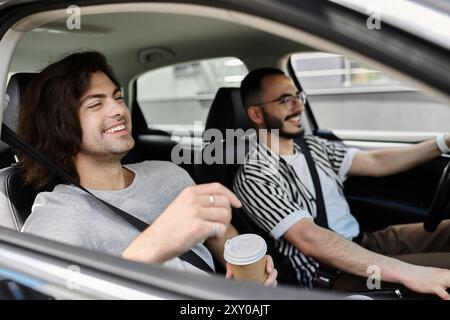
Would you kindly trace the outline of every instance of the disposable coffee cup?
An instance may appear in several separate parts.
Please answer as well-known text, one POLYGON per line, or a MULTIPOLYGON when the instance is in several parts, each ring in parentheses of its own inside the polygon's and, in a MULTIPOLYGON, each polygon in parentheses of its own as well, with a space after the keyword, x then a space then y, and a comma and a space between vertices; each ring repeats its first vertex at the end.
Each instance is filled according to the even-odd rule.
POLYGON ((266 265, 266 258, 267 246, 265 240, 257 234, 243 234, 226 241, 224 253, 224 258, 231 266, 233 277, 238 280, 245 280, 254 281, 260 283, 264 283, 267 278, 266 265))

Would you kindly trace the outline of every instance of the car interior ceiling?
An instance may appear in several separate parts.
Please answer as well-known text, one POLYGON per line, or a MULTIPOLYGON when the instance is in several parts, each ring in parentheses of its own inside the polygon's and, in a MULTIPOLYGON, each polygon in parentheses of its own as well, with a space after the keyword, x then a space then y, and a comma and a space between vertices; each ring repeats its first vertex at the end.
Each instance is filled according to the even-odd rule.
POLYGON ((312 49, 299 43, 246 26, 227 21, 199 16, 145 12, 129 12, 127 13, 112 13, 96 14, 83 16, 83 29, 78 33, 71 34, 66 31, 65 18, 51 22, 25 33, 18 44, 13 57, 10 68, 13 72, 22 70, 37 71, 64 54, 84 48, 100 51, 106 55, 109 63, 113 66, 119 81, 124 84, 128 84, 138 75, 146 71, 178 63, 216 57, 234 56, 239 52, 238 58, 242 58, 249 68, 253 68, 257 65, 263 65, 267 62, 276 64, 279 58, 289 53, 308 50, 312 49), (146 49, 166 49, 173 54, 147 56, 143 54, 146 49), (41 43, 49 44, 36 52, 35 48, 41 43), (211 39, 221 39, 211 47, 211 39), (251 57, 250 61, 245 61, 245 57, 251 57), (258 51, 265 53, 259 57, 258 51), (265 45, 270 40, 271 46, 265 45), (142 32, 143 27, 146 31, 142 32))

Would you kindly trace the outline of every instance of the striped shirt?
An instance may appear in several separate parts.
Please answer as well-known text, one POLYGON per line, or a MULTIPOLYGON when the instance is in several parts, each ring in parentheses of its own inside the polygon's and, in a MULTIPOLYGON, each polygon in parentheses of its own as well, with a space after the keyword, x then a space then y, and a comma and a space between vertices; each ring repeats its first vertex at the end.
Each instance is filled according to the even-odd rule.
MULTIPOLYGON (((288 258, 297 274, 298 281, 301 285, 311 288, 318 264, 313 258, 306 256, 282 237, 287 230, 300 220, 306 218, 312 219, 317 216, 314 188, 304 180, 300 179, 297 168, 292 167, 286 160, 275 153, 260 142, 247 155, 243 165, 239 168, 234 181, 234 190, 241 201, 244 210, 252 220, 269 233, 275 240, 275 245, 281 254, 288 258)), ((343 182, 351 165, 352 158, 359 149, 349 148, 341 144, 327 141, 307 134, 304 139, 308 146, 318 171, 323 189, 324 189, 324 180, 335 189, 335 193, 339 195, 339 199, 331 201, 335 203, 340 201, 342 208, 348 208, 343 192, 343 182)), ((359 233, 359 226, 349 210, 328 210, 327 199, 324 199, 330 228, 350 239, 359 233), (330 211, 335 215, 330 217, 330 211)), ((300 147, 294 144, 295 153, 301 153, 300 147)))

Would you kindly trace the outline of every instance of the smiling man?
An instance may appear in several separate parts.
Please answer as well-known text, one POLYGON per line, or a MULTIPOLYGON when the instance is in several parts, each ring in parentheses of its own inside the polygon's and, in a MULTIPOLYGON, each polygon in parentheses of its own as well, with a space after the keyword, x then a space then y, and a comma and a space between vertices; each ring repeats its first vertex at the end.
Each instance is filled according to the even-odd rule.
MULTIPOLYGON (((120 161, 134 146, 130 113, 124 101, 121 89, 103 55, 96 52, 74 53, 47 67, 32 80, 24 95, 18 121, 18 134, 27 142, 98 197, 149 224, 148 228, 141 232, 94 198, 75 186, 62 183, 59 178, 25 154, 19 154, 20 165, 24 171, 26 182, 41 190, 48 190, 37 195, 30 217, 26 221, 22 231, 65 243, 149 263, 161 263, 168 267, 195 272, 204 272, 191 263, 178 257, 190 249, 214 271, 212 255, 204 245, 205 238, 218 259, 222 261, 223 244, 226 239, 238 234, 230 224, 231 206, 240 207, 240 202, 232 192, 219 184, 195 185, 187 172, 170 162, 148 161, 123 166, 120 161)), ((269 274, 265 285, 276 285, 277 272, 270 257, 266 267, 269 274)))
POLYGON ((368 276, 367 270, 376 265, 381 271, 381 281, 400 283, 415 292, 436 294, 445 299, 450 299, 446 289, 450 287, 450 270, 418 266, 416 265, 432 265, 450 269, 450 220, 444 220, 433 234, 425 232, 422 224, 392 226, 382 231, 361 233, 358 223, 351 213, 343 192, 343 183, 348 175, 385 176, 406 170, 439 156, 444 152, 450 151, 450 135, 443 136, 408 147, 373 151, 362 151, 305 134, 303 140, 311 153, 318 175, 324 200, 327 224, 319 226, 315 221, 318 206, 314 184, 304 153, 294 140, 303 136, 301 117, 306 99, 304 93, 298 91, 292 80, 278 69, 264 68, 251 71, 241 83, 242 100, 248 115, 256 129, 267 129, 258 132, 270 132, 266 135, 259 134, 259 146, 249 152, 234 181, 234 190, 242 202, 243 208, 253 220, 275 239, 277 248, 291 263, 297 274, 299 283, 312 288, 319 269, 318 261, 348 273, 335 281, 335 287, 345 290, 364 289, 365 282, 361 280, 359 288, 351 287, 355 280, 347 275, 368 276), (278 136, 274 136, 274 130, 278 130, 278 136), (398 260, 409 260, 412 264, 398 260), (399 259, 388 257, 397 255, 399 259))

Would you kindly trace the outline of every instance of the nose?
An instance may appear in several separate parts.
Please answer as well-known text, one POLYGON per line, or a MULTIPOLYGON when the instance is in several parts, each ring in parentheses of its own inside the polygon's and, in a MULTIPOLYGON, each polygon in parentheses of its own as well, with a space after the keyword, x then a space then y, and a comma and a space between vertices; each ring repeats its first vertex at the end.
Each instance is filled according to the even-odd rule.
POLYGON ((299 100, 298 103, 300 106, 300 110, 302 113, 305 109, 305 106, 303 102, 299 100))
POLYGON ((124 115, 127 111, 128 109, 123 100, 117 100, 113 97, 111 97, 108 102, 108 106, 107 110, 109 118, 110 117, 120 117, 124 115))
POLYGON ((295 99, 294 102, 294 106, 292 110, 293 111, 297 112, 298 111, 303 112, 305 108, 305 107, 301 100, 299 99, 295 99))

